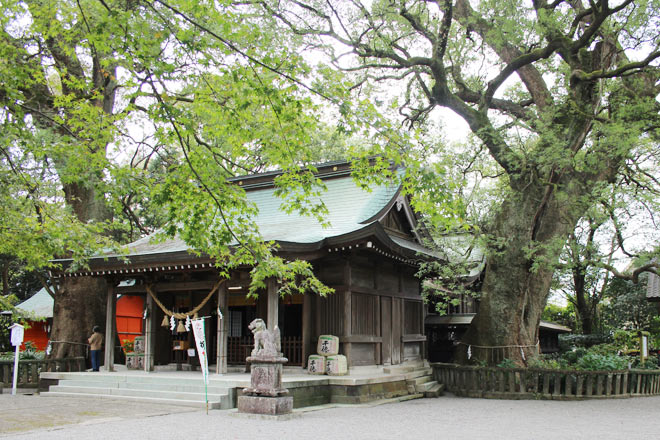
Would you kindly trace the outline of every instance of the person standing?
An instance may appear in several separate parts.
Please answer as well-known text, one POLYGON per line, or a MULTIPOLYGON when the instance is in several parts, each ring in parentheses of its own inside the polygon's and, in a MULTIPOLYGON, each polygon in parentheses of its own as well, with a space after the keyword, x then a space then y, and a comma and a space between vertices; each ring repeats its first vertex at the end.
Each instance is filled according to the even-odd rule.
POLYGON ((103 336, 100 332, 100 326, 93 326, 93 334, 87 339, 90 345, 91 355, 92 371, 99 371, 101 355, 101 351, 103 340, 103 336))

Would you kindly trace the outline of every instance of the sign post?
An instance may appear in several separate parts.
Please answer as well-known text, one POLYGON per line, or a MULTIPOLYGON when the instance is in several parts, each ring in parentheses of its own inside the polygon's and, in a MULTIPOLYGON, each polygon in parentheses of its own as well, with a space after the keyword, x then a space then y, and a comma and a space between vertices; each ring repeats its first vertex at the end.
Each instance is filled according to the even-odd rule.
POLYGON ((15 348, 15 354, 14 365, 13 378, 12 395, 16 395, 18 374, 19 363, 20 347, 23 342, 24 336, 24 327, 17 323, 15 323, 10 327, 11 331, 11 343, 15 348))
POLYGON ((191 321, 198 354, 203 375, 205 388, 206 411, 208 415, 208 360, 206 345, 204 325, 204 317, 199 319, 195 319, 191 321))

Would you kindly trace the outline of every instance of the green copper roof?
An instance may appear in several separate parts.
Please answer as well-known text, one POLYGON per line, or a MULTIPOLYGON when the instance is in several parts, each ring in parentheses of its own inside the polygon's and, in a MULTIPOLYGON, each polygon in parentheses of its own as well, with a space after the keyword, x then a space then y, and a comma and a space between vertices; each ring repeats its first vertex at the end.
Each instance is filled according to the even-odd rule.
MULTIPOLYGON (((376 237, 388 247, 395 249, 395 253, 405 253, 409 256, 419 253, 437 258, 441 257, 416 242, 388 234, 378 221, 390 208, 397 209, 395 202, 404 200, 398 198, 400 188, 398 184, 373 185, 370 190, 366 190, 357 185, 349 174, 323 179, 326 189, 319 197, 311 199, 312 203, 322 201, 327 208, 328 213, 325 219, 329 225, 325 227, 313 216, 301 215, 296 211, 288 213, 281 209, 286 202, 275 194, 275 189, 270 185, 261 183, 257 186, 246 186, 246 193, 249 200, 255 203, 258 209, 258 214, 255 219, 264 240, 297 245, 323 246, 330 243, 369 237, 376 237)), ((152 259, 158 254, 184 253, 190 248, 178 237, 159 243, 152 242, 151 237, 146 237, 127 245, 128 257, 141 256, 152 259)), ((105 255, 110 258, 116 255, 105 255)))
POLYGON ((50 294, 46 290, 45 288, 42 288, 34 295, 25 301, 17 305, 16 308, 29 313, 33 316, 38 317, 53 318, 53 307, 54 301, 50 294))
POLYGON ((373 222, 364 223, 382 210, 398 194, 398 186, 393 185, 373 187, 371 191, 364 190, 357 186, 351 177, 347 176, 324 181, 327 189, 321 196, 311 200, 312 204, 321 200, 329 211, 325 218, 330 227, 323 227, 321 223, 313 217, 300 215, 297 211, 289 214, 280 209, 283 200, 275 196, 275 188, 269 188, 247 192, 248 199, 258 205, 259 213, 255 220, 259 227, 263 238, 267 241, 271 240, 302 243, 314 243, 330 237, 338 236, 358 230, 373 222))

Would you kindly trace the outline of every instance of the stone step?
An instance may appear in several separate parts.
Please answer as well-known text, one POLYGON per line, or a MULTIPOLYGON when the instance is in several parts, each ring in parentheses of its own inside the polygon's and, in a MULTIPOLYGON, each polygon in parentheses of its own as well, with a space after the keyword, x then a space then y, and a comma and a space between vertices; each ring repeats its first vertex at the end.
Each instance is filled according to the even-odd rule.
POLYGON ((402 374, 411 372, 415 370, 415 367, 411 366, 394 366, 390 367, 385 367, 383 368, 383 372, 387 374, 402 374))
MULTIPOLYGON (((197 401, 198 400, 205 401, 205 396, 204 392, 199 393, 187 392, 181 392, 165 390, 149 390, 141 389, 119 388, 97 387, 83 387, 59 385, 50 386, 49 392, 77 393, 84 394, 102 394, 118 396, 137 397, 146 397, 197 401)), ((221 401, 223 397, 228 396, 228 394, 219 394, 209 393, 208 396, 209 401, 221 401)))
POLYGON ((116 384, 119 383, 132 383, 145 384, 149 383, 156 384, 179 385, 198 385, 203 382, 203 377, 200 372, 199 377, 189 377, 185 378, 175 377, 142 375, 128 376, 122 376, 111 374, 83 374, 67 373, 65 377, 60 378, 59 380, 80 380, 88 382, 116 384))
MULTIPOLYGON (((59 380, 58 386, 85 387, 100 387, 116 389, 134 389, 162 391, 170 391, 194 393, 205 393, 205 388, 203 384, 178 384, 154 382, 155 383, 145 382, 109 382, 90 380, 69 379, 59 380)), ((207 389, 208 394, 228 394, 228 388, 217 386, 210 384, 207 389)))
POLYGON ((394 365, 383 368, 383 372, 387 374, 399 374, 412 372, 416 370, 421 369, 428 368, 429 366, 428 362, 424 361, 411 361, 402 364, 394 365))
POLYGON ((444 395, 444 391, 445 387, 444 384, 435 383, 437 384, 427 391, 424 392, 424 397, 429 398, 436 398, 440 396, 444 395))
POLYGON ((405 374, 406 379, 408 380, 423 376, 432 376, 433 372, 434 371, 430 368, 425 368, 421 369, 418 369, 405 374))
MULTIPOLYGON (((61 392, 50 392, 41 393, 40 396, 49 397, 88 397, 96 399, 102 399, 125 400, 164 404, 190 407, 203 408, 207 407, 205 401, 173 399, 163 398, 155 398, 140 396, 120 396, 104 394, 96 394, 61 392)), ((230 407, 225 407, 223 402, 215 402, 209 401, 208 405, 209 409, 227 409, 230 407)))
POLYGON ((428 375, 424 375, 426 376, 420 376, 410 380, 417 386, 421 385, 428 382, 433 381, 432 376, 428 375))
POLYGON ((436 381, 428 381, 423 383, 416 385, 416 391, 419 393, 424 393, 430 390, 436 385, 439 383, 436 381))

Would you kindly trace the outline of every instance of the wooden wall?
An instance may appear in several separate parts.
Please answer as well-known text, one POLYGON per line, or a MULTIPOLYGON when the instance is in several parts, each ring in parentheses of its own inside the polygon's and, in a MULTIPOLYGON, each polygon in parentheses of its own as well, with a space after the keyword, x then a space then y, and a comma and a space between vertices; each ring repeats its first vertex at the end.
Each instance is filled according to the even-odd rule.
POLYGON ((425 340, 423 333, 424 309, 420 293, 420 280, 414 276, 416 269, 366 251, 354 252, 328 257, 316 264, 318 276, 321 280, 335 289, 336 293, 325 298, 314 298, 313 311, 314 331, 310 332, 314 340, 308 342, 312 347, 319 335, 328 334, 340 336, 340 353, 346 355, 350 366, 389 364, 398 364, 407 360, 418 360, 424 358, 425 340))

